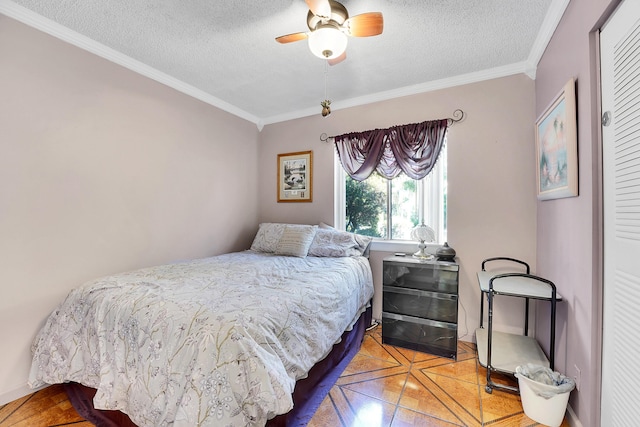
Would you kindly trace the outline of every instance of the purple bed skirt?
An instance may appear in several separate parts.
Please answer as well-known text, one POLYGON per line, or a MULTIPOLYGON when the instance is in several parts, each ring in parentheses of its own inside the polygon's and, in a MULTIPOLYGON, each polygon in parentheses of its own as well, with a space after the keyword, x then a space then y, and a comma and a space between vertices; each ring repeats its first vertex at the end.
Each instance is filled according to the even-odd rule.
MULTIPOLYGON (((372 310, 370 306, 361 316, 354 326, 352 330, 344 333, 340 342, 334 345, 332 350, 326 358, 316 364, 309 372, 308 377, 297 382, 293 393, 294 408, 288 413, 280 415, 267 422, 267 427, 289 427, 306 426, 313 416, 327 394, 351 360, 359 350, 367 327, 371 324, 372 310)), ((96 390, 74 382, 64 383, 64 388, 71 402, 78 413, 87 420, 99 427, 136 427, 127 415, 119 411, 100 410, 93 407, 93 400, 96 390)))

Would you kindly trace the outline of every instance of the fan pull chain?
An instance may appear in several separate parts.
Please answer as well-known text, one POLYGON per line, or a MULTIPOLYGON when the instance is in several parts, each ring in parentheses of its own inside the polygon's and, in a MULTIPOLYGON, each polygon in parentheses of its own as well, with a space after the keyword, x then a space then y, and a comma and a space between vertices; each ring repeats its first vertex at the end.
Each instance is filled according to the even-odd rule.
POLYGON ((331 112, 330 106, 331 102, 328 98, 327 96, 328 76, 328 61, 325 61, 325 85, 324 101, 321 102, 322 110, 322 116, 325 117, 332 113, 331 112))

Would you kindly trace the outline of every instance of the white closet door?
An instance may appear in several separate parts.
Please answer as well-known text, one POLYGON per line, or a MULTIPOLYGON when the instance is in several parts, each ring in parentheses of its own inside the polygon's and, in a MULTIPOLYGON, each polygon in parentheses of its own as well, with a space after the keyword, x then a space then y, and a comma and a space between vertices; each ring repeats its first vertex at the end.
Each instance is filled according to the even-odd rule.
POLYGON ((640 2, 636 0, 625 0, 601 30, 602 104, 604 116, 610 115, 610 124, 603 118, 604 265, 603 352, 601 426, 632 426, 640 423, 640 323, 640 2))

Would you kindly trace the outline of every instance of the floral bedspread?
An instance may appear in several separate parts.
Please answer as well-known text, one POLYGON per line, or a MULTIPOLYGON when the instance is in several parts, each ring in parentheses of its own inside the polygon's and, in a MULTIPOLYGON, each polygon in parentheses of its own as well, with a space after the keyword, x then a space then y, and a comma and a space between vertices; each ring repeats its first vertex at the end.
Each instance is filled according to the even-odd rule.
POLYGON ((292 409, 291 395, 296 380, 304 377, 310 368, 327 354, 344 331, 350 327, 373 295, 372 278, 368 260, 362 257, 325 258, 319 257, 295 258, 245 251, 204 259, 143 269, 98 279, 74 290, 50 316, 34 341, 30 386, 74 381, 98 389, 94 402, 96 408, 122 410, 139 426, 235 426, 264 425, 267 419, 292 409))

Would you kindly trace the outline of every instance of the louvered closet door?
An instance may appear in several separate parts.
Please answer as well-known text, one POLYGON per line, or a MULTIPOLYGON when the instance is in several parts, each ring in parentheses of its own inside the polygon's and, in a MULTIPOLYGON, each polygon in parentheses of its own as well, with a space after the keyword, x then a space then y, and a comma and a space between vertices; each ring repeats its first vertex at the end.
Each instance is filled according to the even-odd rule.
POLYGON ((601 426, 636 426, 640 421, 640 145, 640 2, 636 0, 625 0, 601 31, 602 110, 611 117, 609 126, 603 119, 604 231, 604 261, 603 356, 601 426))

